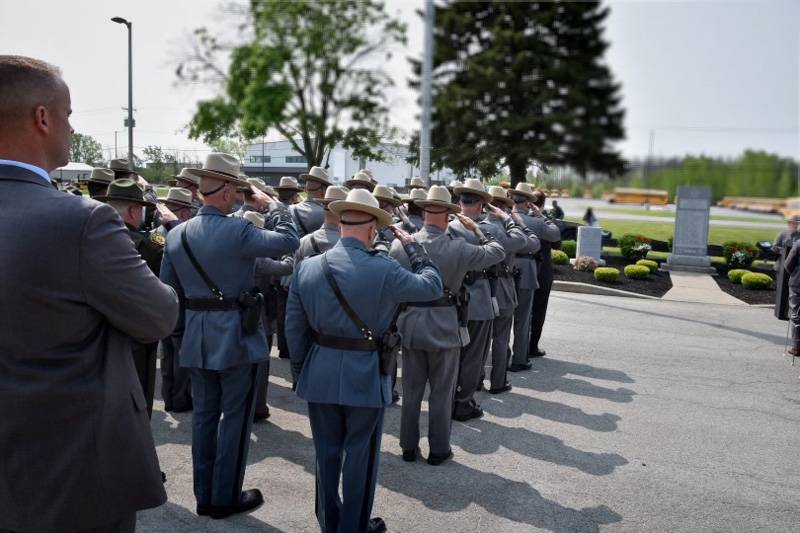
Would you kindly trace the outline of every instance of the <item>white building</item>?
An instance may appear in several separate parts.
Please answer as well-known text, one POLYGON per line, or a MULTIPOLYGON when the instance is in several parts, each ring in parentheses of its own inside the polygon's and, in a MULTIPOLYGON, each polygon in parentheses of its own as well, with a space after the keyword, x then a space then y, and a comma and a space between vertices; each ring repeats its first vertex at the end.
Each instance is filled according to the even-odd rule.
POLYGON ((70 162, 63 167, 58 168, 50 172, 50 177, 57 182, 83 181, 88 179, 93 167, 83 163, 70 162))
MULTIPOLYGON (((362 161, 354 157, 351 151, 340 146, 333 148, 329 157, 324 160, 322 166, 327 162, 327 170, 333 183, 340 184, 349 179, 361 168, 369 168, 379 184, 399 188, 405 188, 412 177, 419 175, 419 168, 407 162, 408 146, 388 143, 379 145, 379 149, 384 155, 384 161, 362 161)), ((248 145, 243 163, 243 170, 248 176, 261 177, 273 185, 277 184, 281 176, 297 176, 308 171, 309 167, 304 157, 294 149, 289 141, 277 141, 248 145)), ((431 172, 431 180, 433 184, 449 183, 455 176, 450 170, 431 172)))

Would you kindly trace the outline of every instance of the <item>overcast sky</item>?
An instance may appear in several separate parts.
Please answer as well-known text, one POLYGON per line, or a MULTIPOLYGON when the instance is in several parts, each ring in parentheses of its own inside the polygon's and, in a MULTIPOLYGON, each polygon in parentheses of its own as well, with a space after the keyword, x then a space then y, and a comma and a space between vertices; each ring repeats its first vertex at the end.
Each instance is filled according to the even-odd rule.
MULTIPOLYGON (((759 148, 796 158, 800 153, 798 138, 798 87, 800 0, 763 0, 744 2, 665 2, 643 1, 612 2, 606 35, 611 44, 607 59, 623 88, 627 137, 619 146, 627 158, 647 155, 650 131, 655 132, 654 155, 700 154, 734 156, 746 148, 759 148)), ((210 94, 203 86, 175 86, 174 69, 192 29, 206 25, 233 32, 220 24, 220 0, 77 0, 70 2, 39 0, 0 0, 0 52, 36 56, 60 66, 72 92, 74 130, 95 136, 108 150, 113 151, 115 129, 121 154, 126 151, 127 139, 121 108, 127 104, 127 43, 125 27, 108 21, 113 16, 122 16, 134 22, 134 106, 136 110, 135 147, 157 144, 172 150, 193 151, 202 157, 208 150, 203 144, 187 138, 184 130, 197 100, 210 94)), ((415 130, 416 94, 407 88, 408 68, 405 56, 421 54, 422 22, 414 13, 423 0, 388 0, 387 8, 408 23, 408 49, 396 54, 388 69, 398 85, 389 95, 394 123, 405 131, 415 130)))

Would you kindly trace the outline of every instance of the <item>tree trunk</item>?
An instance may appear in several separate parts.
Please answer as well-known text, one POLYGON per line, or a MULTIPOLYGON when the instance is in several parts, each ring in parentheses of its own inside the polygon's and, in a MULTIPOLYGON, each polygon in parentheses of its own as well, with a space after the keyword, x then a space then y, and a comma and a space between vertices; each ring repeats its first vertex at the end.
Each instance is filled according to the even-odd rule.
POLYGON ((527 160, 521 159, 519 160, 509 160, 508 165, 510 173, 511 184, 511 188, 515 188, 518 183, 526 181, 527 175, 527 160))

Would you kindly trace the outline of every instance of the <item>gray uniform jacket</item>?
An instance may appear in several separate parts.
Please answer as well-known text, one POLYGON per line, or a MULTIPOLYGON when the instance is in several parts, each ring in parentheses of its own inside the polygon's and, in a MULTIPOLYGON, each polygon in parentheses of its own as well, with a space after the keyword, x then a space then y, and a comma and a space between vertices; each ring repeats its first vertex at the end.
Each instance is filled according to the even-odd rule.
POLYGON ((297 269, 302 261, 307 258, 318 255, 325 252, 334 246, 340 240, 340 232, 337 224, 323 223, 322 227, 303 237, 300 241, 300 245, 294 256, 294 268, 297 269))
POLYGON ((800 239, 793 244, 791 249, 787 255, 784 265, 785 270, 790 274, 789 283, 790 288, 795 292, 800 291, 800 268, 798 268, 798 261, 800 261, 800 239))
MULTIPOLYGON (((412 237, 425 247, 430 258, 440 271, 444 287, 454 294, 458 294, 465 275, 468 271, 486 268, 497 263, 504 254, 502 246, 497 242, 490 242, 484 245, 473 245, 461 237, 457 237, 434 226, 426 225, 412 237)), ((408 306, 398 319, 398 328, 402 337, 403 345, 410 348, 430 351, 462 347, 470 342, 465 331, 460 331, 456 307, 422 307, 408 306)), ((392 245, 390 255, 399 261, 405 268, 410 270, 409 259, 400 241, 396 240, 392 245)))
POLYGON ((528 245, 528 239, 523 230, 514 222, 507 223, 500 219, 490 215, 485 218, 490 223, 481 226, 485 233, 490 235, 501 244, 505 251, 504 261, 495 266, 495 272, 496 278, 491 281, 494 286, 494 293, 498 301, 499 309, 507 311, 512 310, 517 306, 517 298, 513 272, 516 253, 528 245))
POLYGON ((323 205, 314 199, 308 199, 304 201, 293 205, 288 208, 294 220, 300 238, 320 228, 324 222, 324 209, 323 205))
POLYGON ((532 229, 535 223, 535 218, 525 213, 517 213, 529 229, 526 233, 527 239, 526 245, 515 253, 514 265, 519 271, 519 277, 517 280, 517 287, 521 289, 534 290, 539 289, 538 276, 538 267, 537 262, 533 257, 541 248, 541 242, 532 229))
MULTIPOLYGON (((489 279, 485 276, 467 285, 467 291, 469 295, 468 314, 468 321, 480 321, 493 320, 496 316, 492 300, 492 292, 489 279)), ((468 231, 459 220, 455 219, 449 225, 448 230, 453 236, 463 238, 469 243, 475 245, 480 245, 478 236, 472 231, 468 231)), ((497 256, 494 261, 475 270, 474 272, 480 272, 495 264, 502 262, 505 257, 505 249, 497 256)), ((483 219, 478 222, 482 232, 485 228, 487 235, 490 230, 491 223, 483 219)))
POLYGON ((0 530, 55 533, 97 528, 114 522, 135 511, 161 505, 166 499, 143 395, 131 353, 131 339, 147 344, 170 335, 178 317, 178 298, 174 290, 160 282, 137 253, 125 227, 113 207, 56 190, 39 175, 18 167, 0 164, 0 223, 6 230, 0 241, 0 440, 0 530), (25 228, 22 233, 8 228, 25 228))

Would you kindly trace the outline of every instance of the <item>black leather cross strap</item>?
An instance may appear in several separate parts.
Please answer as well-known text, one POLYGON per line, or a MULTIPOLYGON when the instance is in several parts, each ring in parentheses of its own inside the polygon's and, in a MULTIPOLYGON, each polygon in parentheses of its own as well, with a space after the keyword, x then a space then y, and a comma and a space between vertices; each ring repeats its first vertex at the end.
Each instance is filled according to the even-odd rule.
POLYGON ((189 246, 185 229, 181 233, 181 243, 191 263, 206 284, 211 293, 220 301, 224 300, 224 295, 221 289, 213 283, 213 282, 204 270, 200 265, 189 246))
POLYGON ((200 311, 223 311, 236 310, 240 309, 240 305, 236 299, 227 298, 223 299, 213 298, 187 298, 185 301, 186 309, 200 311))
POLYGON ((311 233, 309 239, 310 237, 310 242, 315 255, 319 255, 322 253, 316 240, 314 237, 313 233, 311 233))
POLYGON ((295 211, 291 214, 295 215, 293 217, 302 230, 303 231, 303 235, 309 234, 309 233, 301 218, 297 212, 295 211))
POLYGON ((363 339, 374 342, 374 337, 373 333, 369 328, 358 316, 349 304, 342 293, 333 275, 325 255, 322 255, 322 267, 327 280, 341 306, 352 322, 359 330, 363 339))
POLYGON ((313 330, 313 341, 320 346, 342 350, 346 350, 371 352, 378 351, 378 345, 374 340, 358 339, 326 335, 320 333, 313 330))

